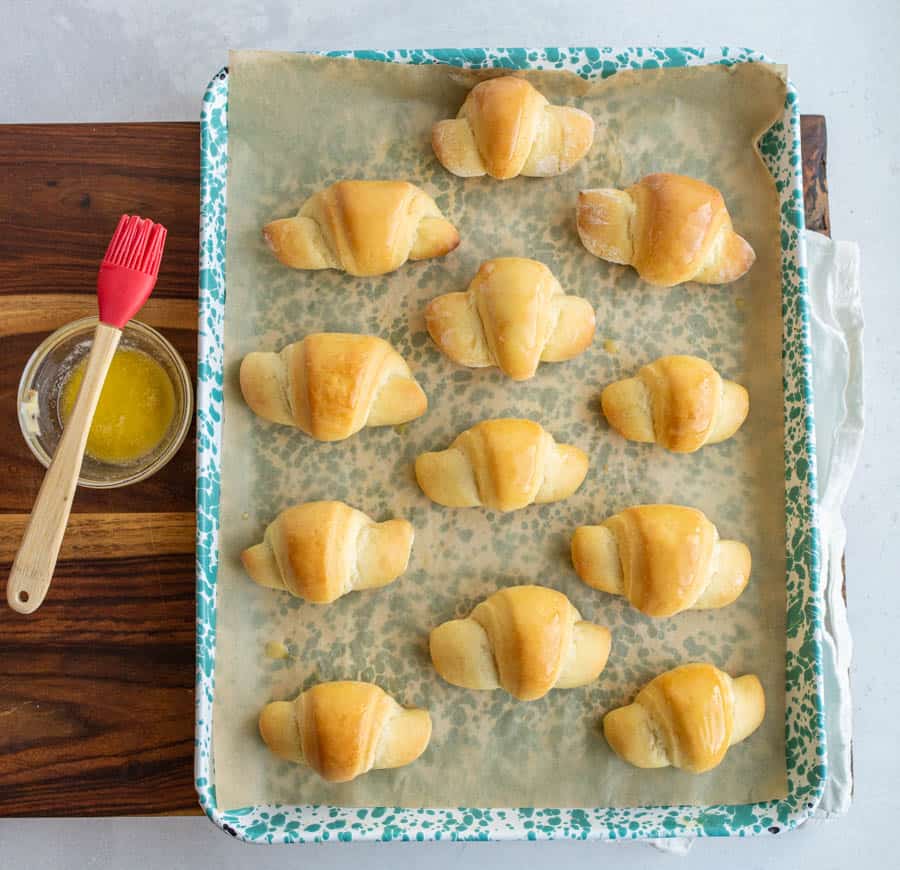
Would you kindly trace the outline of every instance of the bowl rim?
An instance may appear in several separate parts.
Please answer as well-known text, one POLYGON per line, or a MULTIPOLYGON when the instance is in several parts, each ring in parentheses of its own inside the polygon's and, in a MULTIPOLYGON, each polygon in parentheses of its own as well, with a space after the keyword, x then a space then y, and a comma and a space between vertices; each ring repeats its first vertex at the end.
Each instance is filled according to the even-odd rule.
MULTIPOLYGON (((178 383, 173 383, 173 387, 181 392, 184 399, 181 417, 165 449, 160 452, 153 461, 145 465, 122 466, 123 476, 103 480, 79 475, 78 486, 94 489, 115 489, 145 480, 163 468, 176 454, 184 442, 192 424, 194 409, 193 384, 187 365, 181 355, 168 339, 153 327, 137 319, 133 319, 126 324, 123 333, 133 330, 141 333, 164 352, 172 361, 178 383)), ((21 433, 32 454, 45 468, 49 467, 52 458, 29 432, 24 412, 26 395, 31 386, 34 375, 50 351, 72 335, 82 331, 89 332, 99 321, 98 315, 89 315, 64 324, 45 337, 28 358, 20 377, 17 392, 17 417, 21 433)))

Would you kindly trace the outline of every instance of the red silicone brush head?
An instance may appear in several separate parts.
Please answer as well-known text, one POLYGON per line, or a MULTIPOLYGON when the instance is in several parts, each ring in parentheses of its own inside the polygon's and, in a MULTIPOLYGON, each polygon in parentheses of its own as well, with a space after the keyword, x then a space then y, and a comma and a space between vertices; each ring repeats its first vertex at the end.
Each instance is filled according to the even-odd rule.
POLYGON ((155 286, 162 256, 167 232, 163 226, 137 216, 122 215, 103 260, 98 277, 98 292, 99 314, 102 322, 121 329, 133 317, 146 301, 155 286))

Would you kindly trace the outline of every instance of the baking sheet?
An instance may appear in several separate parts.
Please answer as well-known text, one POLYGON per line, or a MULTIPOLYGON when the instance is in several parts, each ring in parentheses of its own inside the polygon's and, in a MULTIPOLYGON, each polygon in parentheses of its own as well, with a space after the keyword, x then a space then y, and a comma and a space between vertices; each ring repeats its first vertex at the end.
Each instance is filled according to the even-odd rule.
POLYGON ((626 73, 591 83, 566 74, 525 72, 550 100, 581 106, 598 120, 598 137, 588 159, 559 179, 461 180, 445 172, 432 157, 428 133, 433 120, 453 116, 477 74, 448 67, 416 67, 299 55, 240 52, 232 55, 229 109, 228 281, 214 745, 217 804, 223 808, 267 802, 373 806, 610 806, 742 803, 784 797, 784 525, 780 257, 777 191, 751 144, 778 116, 785 96, 782 73, 762 64, 626 73), (618 600, 585 587, 573 573, 567 554, 570 531, 637 502, 672 501, 701 507, 718 525, 722 536, 745 539, 755 556, 752 583, 739 601, 725 610, 652 621, 618 600), (471 693, 442 683, 427 661, 427 632, 434 625, 465 613, 498 586, 536 581, 563 590, 586 617, 613 630, 611 662, 597 683, 524 705, 501 692, 471 693), (251 349, 271 349, 321 330, 372 332, 390 340, 409 362, 431 401, 428 415, 402 428, 368 429, 344 442, 320 445, 293 430, 260 421, 244 407, 237 384, 238 362, 251 349), (598 261, 581 248, 574 226, 574 197, 582 187, 621 186, 658 169, 696 175, 722 188, 737 229, 753 243, 759 260, 746 278, 725 288, 650 289, 630 270, 598 261), (566 290, 591 299, 598 312, 597 338, 589 351, 568 364, 543 364, 534 380, 516 385, 493 370, 463 370, 441 357, 424 330, 422 310, 432 296, 465 288, 481 260, 500 255, 530 256, 548 263, 566 290), (344 177, 405 177, 429 191, 463 235, 460 249, 443 259, 408 265, 389 276, 363 280, 334 272, 294 272, 277 263, 259 238, 264 222, 293 213, 311 192, 344 177), (734 673, 757 672, 765 686, 769 710, 764 726, 711 773, 697 778, 674 770, 637 771, 613 756, 597 730, 601 713, 630 699, 643 682, 676 663, 707 659, 734 673), (256 586, 244 576, 237 556, 284 506, 316 498, 340 498, 378 519, 405 515, 417 528, 410 570, 393 585, 317 607, 256 586), (256 715, 267 700, 287 698, 320 680, 373 679, 404 703, 428 707, 435 725, 431 746, 416 764, 334 786, 269 754, 256 735, 256 715), (459 431, 488 416, 532 416, 558 438, 588 450, 592 467, 580 491, 564 502, 503 515, 477 510, 452 511, 429 503, 411 475, 415 454, 446 447, 459 431), (665 352, 697 353, 751 390, 751 417, 734 440, 689 456, 673 456, 653 446, 628 444, 606 428, 598 409, 599 388, 665 352), (277 662, 264 657, 265 644, 284 641, 292 656, 277 662))

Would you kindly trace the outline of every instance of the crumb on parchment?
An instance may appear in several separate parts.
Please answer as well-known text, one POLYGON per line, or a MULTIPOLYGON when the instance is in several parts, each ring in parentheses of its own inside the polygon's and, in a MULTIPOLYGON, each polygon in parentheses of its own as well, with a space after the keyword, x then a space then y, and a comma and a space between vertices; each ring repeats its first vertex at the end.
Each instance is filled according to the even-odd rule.
POLYGON ((289 650, 283 643, 276 641, 268 641, 265 646, 265 655, 271 659, 283 659, 289 657, 289 650))

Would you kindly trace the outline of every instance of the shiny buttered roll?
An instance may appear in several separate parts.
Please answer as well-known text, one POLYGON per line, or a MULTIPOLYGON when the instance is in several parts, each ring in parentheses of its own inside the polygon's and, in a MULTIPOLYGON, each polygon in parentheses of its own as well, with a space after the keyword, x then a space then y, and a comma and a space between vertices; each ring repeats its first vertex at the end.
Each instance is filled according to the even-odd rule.
POLYGON ((610 711, 603 717, 603 733, 611 748, 625 761, 639 768, 658 768, 671 766, 697 774, 713 769, 721 762, 730 747, 744 740, 757 730, 765 717, 765 699, 761 683, 754 674, 734 678, 710 664, 692 663, 675 668, 655 678, 638 693, 632 704, 610 711))
POLYGON ((526 380, 534 375, 540 362, 556 362, 568 360, 583 352, 591 343, 595 329, 595 315, 591 304, 581 297, 566 295, 547 266, 532 259, 511 257, 491 259, 483 263, 466 291, 440 295, 428 305, 424 316, 428 331, 437 346, 454 362, 470 367, 497 366, 513 380, 526 380))
POLYGON ((611 647, 611 635, 608 629, 582 620, 578 611, 561 592, 535 585, 524 585, 500 589, 474 608, 468 617, 447 622, 432 630, 429 641, 430 653, 435 669, 448 683, 468 689, 487 690, 502 688, 520 700, 536 700, 554 688, 565 689, 586 685, 596 679, 605 667, 611 647))
POLYGON ((351 591, 381 587, 393 582, 406 570, 414 537, 413 527, 408 521, 396 518, 378 524, 364 513, 338 501, 319 501, 301 504, 282 511, 266 529, 263 542, 243 551, 241 558, 246 571, 254 581, 263 586, 285 591, 313 603, 330 603, 351 591))
POLYGON ((403 359, 388 342, 373 336, 339 333, 318 333, 286 346, 280 353, 254 352, 244 357, 240 370, 240 386, 246 403, 258 415, 267 420, 296 427, 317 440, 334 441, 345 439, 367 426, 397 425, 420 417, 427 410, 427 398, 403 359))
POLYGON ((710 609, 724 607, 737 599, 747 585, 751 568, 750 550, 740 541, 720 540, 717 528, 700 510, 677 505, 658 504, 631 507, 605 520, 601 525, 583 526, 576 529, 571 542, 571 553, 576 572, 587 585, 611 594, 623 596, 638 610, 652 617, 666 617, 691 609, 710 609))
POLYGON ((603 390, 601 397, 602 410, 611 427, 629 440, 658 444, 673 452, 692 452, 707 444, 714 444, 728 439, 740 428, 749 413, 749 395, 744 387, 732 381, 724 380, 708 362, 696 356, 665 356, 640 369, 637 376, 612 383, 603 390))
POLYGON ((546 503, 568 498, 583 483, 588 467, 588 455, 575 446, 557 443, 538 423, 523 419, 495 419, 482 422, 460 434, 446 450, 422 454, 416 459, 415 474, 421 489, 431 500, 448 507, 484 507, 505 512, 523 508, 534 503, 546 503))
POLYGON ((432 144, 436 157, 445 168, 457 176, 470 177, 488 175, 496 179, 508 179, 521 175, 537 177, 557 176, 567 171, 586 155, 593 142, 594 122, 590 115, 576 108, 550 105, 547 99, 525 79, 512 76, 503 76, 482 81, 471 90, 454 120, 437 121, 432 130, 432 144))
POLYGON ((633 266, 641 277, 650 284, 666 287, 690 281, 707 284, 725 284, 736 280, 745 274, 755 261, 755 254, 750 244, 733 230, 731 219, 721 193, 714 187, 693 178, 666 173, 656 173, 645 177, 627 189, 598 189, 581 191, 577 206, 577 230, 586 249, 599 258, 615 263, 633 266))
POLYGON ((280 701, 266 704, 259 717, 259 730, 263 740, 273 753, 286 760, 307 765, 328 782, 346 782, 370 771, 404 766, 416 760, 425 750, 430 739, 432 726, 429 713, 425 709, 404 708, 378 686, 366 682, 342 681, 321 683, 310 688, 290 702, 280 701))
POLYGON ((310 197, 295 217, 271 221, 263 230, 264 237, 279 261, 290 267, 307 270, 338 269, 355 276, 374 276, 394 271, 409 260, 419 260, 445 256, 459 245, 459 235, 455 227, 445 219, 432 198, 421 189, 406 181, 371 181, 352 180, 338 182, 310 197))

